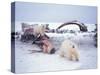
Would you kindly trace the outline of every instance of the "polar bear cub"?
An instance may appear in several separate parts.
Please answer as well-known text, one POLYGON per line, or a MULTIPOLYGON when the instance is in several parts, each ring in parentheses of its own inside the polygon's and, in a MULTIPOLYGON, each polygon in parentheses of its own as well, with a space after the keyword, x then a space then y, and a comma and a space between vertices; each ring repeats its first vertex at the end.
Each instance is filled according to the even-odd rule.
POLYGON ((61 57, 64 57, 69 59, 70 60, 80 61, 79 60, 79 58, 78 47, 75 43, 70 40, 64 40, 61 45, 59 53, 61 57))

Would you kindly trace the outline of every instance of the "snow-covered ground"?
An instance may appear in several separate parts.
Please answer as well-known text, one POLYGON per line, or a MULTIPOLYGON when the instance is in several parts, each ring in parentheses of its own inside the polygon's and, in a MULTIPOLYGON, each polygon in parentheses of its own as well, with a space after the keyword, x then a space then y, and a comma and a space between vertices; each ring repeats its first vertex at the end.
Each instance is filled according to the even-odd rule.
POLYGON ((94 41, 92 36, 95 34, 91 34, 91 35, 87 33, 77 33, 77 35, 73 34, 61 34, 51 33, 47 33, 53 42, 55 47, 57 50, 58 51, 54 54, 50 54, 38 53, 32 53, 28 50, 40 50, 39 46, 33 45, 30 43, 24 43, 18 40, 16 40, 15 45, 16 43, 15 48, 15 61, 16 73, 21 73, 32 72, 36 72, 51 71, 55 71, 68 70, 85 69, 92 69, 97 68, 97 49, 94 45, 94 41), (68 59, 60 57, 58 54, 59 49, 61 42, 65 39, 69 39, 77 43, 79 47, 80 59, 78 62, 74 61, 69 61, 68 59))

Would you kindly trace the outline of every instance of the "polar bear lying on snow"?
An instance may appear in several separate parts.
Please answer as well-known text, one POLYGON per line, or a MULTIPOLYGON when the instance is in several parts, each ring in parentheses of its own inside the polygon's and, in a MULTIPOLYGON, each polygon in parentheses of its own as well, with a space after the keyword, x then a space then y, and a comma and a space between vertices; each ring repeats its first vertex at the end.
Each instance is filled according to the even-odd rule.
POLYGON ((76 44, 70 40, 66 40, 62 42, 59 53, 61 57, 64 57, 70 59, 68 60, 72 60, 79 61, 79 57, 78 48, 76 44))

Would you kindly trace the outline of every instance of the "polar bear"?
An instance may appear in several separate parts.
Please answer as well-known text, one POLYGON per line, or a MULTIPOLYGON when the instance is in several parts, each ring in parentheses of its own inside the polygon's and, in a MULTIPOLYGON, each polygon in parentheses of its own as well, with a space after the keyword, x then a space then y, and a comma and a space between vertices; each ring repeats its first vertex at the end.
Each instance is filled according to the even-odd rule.
POLYGON ((71 60, 79 61, 79 56, 78 47, 75 43, 70 40, 64 40, 61 45, 59 52, 60 56, 62 57, 69 58, 67 59, 71 60))
POLYGON ((36 25, 38 26, 34 26, 34 30, 33 34, 36 36, 38 36, 40 34, 42 36, 44 36, 45 32, 46 30, 47 32, 46 26, 44 25, 36 25))

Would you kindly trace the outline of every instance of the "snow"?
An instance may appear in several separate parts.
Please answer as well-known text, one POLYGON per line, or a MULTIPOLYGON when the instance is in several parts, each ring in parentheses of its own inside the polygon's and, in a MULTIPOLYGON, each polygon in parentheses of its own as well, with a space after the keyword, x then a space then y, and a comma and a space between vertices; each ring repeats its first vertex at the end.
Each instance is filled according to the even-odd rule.
POLYGON ((32 53, 32 54, 28 51, 31 50, 34 48, 35 51, 35 49, 38 50, 40 49, 35 46, 30 45, 32 46, 29 45, 31 44, 21 44, 21 43, 20 41, 16 41, 16 73, 32 72, 38 72, 49 71, 53 71, 68 70, 72 70, 77 68, 81 65, 80 64, 79 62, 73 62, 68 60, 64 58, 61 58, 57 53, 55 54, 49 55, 51 54, 37 53, 32 53))
MULTIPOLYGON (((45 33, 52 39, 50 40, 54 43, 54 47, 55 47, 57 51, 55 54, 51 54, 37 53, 39 52, 35 53, 32 53, 28 50, 41 50, 38 46, 34 45, 32 45, 32 42, 30 42, 26 43, 22 42, 18 39, 15 40, 15 72, 18 73, 36 72, 40 72, 53 71, 70 70, 85 69, 93 69, 97 68, 97 49, 94 45, 94 42, 93 37, 95 33, 91 32, 92 33, 85 32, 83 33, 77 32, 73 33, 62 33, 64 34, 57 33, 59 34, 55 33, 45 33), (59 48, 61 44, 62 41, 66 39, 69 39, 76 43, 77 45, 78 43, 79 49, 80 57, 78 62, 74 61, 69 61, 68 59, 60 57, 58 53, 59 52, 59 48)), ((39 25, 44 24, 49 24, 49 26, 51 29, 55 29, 60 25, 63 23, 49 23, 41 22, 43 23, 39 22, 25 22, 19 21, 21 22, 15 22, 15 31, 22 32, 21 25, 21 23, 26 23, 30 25, 39 24, 39 25)), ((93 31, 95 29, 95 25, 93 24, 84 24, 88 27, 88 31, 93 31)), ((66 26, 60 29, 64 29, 65 28, 70 29, 70 28, 74 30, 74 29, 77 30, 77 27, 71 26, 66 26)), ((13 32, 13 27, 12 30, 13 32)))
POLYGON ((92 33, 90 37, 90 33, 77 33, 77 35, 73 34, 68 34, 70 33, 65 34, 49 33, 46 34, 49 35, 51 39, 54 43, 55 47, 56 47, 57 51, 55 54, 51 54, 37 53, 32 53, 28 50, 40 50, 39 46, 33 45, 30 43, 24 43, 19 40, 16 40, 15 45, 16 43, 15 47, 15 51, 16 55, 15 58, 16 60, 15 59, 16 64, 15 62, 16 68, 16 73, 20 73, 35 72, 39 72, 54 71, 69 70, 86 69, 92 69, 97 68, 97 49, 94 45, 94 42, 93 37, 94 33, 93 35, 92 33), (79 47, 80 59, 78 62, 74 61, 69 61, 68 59, 60 57, 58 53, 61 42, 65 39, 69 39, 72 40, 77 43, 79 47))

